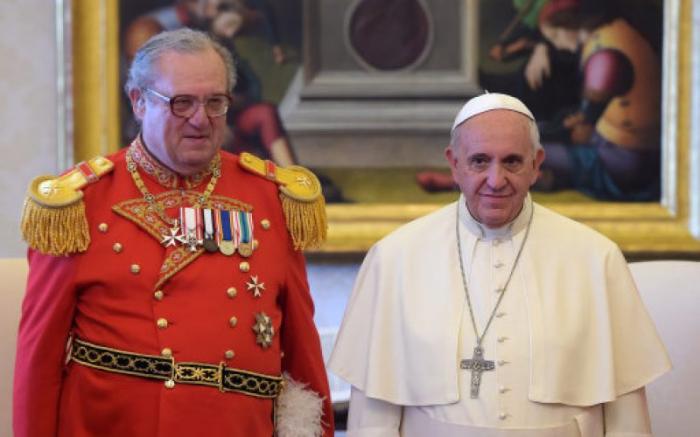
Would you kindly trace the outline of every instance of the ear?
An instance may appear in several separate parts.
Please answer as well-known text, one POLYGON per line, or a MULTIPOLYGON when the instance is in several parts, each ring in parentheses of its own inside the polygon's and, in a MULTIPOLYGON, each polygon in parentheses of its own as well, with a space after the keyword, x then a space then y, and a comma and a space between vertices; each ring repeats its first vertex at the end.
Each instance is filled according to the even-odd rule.
POLYGON ((536 151, 534 160, 533 161, 533 169, 535 170, 533 174, 534 175, 530 185, 532 185, 536 182, 540 174, 540 168, 545 158, 546 154, 543 148, 538 148, 536 151))
POLYGON ((145 113, 145 97, 140 89, 132 89, 129 93, 129 97, 134 115, 138 121, 142 120, 145 113))
POLYGON ((457 160, 457 155, 456 151, 452 147, 448 145, 445 150, 445 155, 450 167, 453 177, 456 181, 457 164, 458 158, 457 160))

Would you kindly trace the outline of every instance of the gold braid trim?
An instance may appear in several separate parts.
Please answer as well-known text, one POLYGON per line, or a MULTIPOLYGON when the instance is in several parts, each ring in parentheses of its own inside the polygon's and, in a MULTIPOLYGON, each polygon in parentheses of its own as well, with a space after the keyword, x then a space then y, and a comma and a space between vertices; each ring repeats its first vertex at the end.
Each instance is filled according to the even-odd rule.
POLYGON ((86 217, 84 203, 80 201, 61 208, 46 208, 34 202, 31 198, 26 198, 21 224, 21 229, 23 237, 30 247, 43 253, 56 256, 85 251, 89 245, 90 239, 86 217))
POLYGON ((323 196, 319 196, 316 200, 309 202, 304 202, 296 200, 281 191, 280 197, 288 228, 293 241, 295 250, 319 247, 325 240, 327 236, 327 220, 325 210, 325 201, 323 196))
POLYGON ((287 224, 294 246, 295 250, 318 247, 325 241, 327 234, 327 221, 325 209, 325 200, 322 194, 320 182, 312 172, 302 166, 278 167, 269 161, 265 161, 248 153, 244 152, 240 156, 239 164, 245 169, 279 184, 280 197, 287 224))
POLYGON ((54 256, 66 255, 87 250, 90 242, 90 237, 81 188, 90 183, 96 182, 100 176, 112 170, 113 164, 108 159, 99 157, 79 164, 61 177, 41 176, 34 179, 30 185, 24 204, 20 227, 24 239, 32 249, 54 256))

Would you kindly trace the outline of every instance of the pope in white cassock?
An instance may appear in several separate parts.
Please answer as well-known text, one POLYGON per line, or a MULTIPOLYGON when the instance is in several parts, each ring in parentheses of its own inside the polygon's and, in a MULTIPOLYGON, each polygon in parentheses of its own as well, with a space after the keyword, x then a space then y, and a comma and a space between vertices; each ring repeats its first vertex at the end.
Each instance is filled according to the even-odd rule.
POLYGON ((330 369, 352 385, 347 437, 454 437, 631 437, 652 435, 644 387, 671 368, 667 353, 641 301, 623 255, 614 243, 591 229, 532 202, 528 193, 544 158, 534 117, 522 102, 508 95, 484 94, 467 101, 455 120, 446 156, 461 193, 458 201, 404 226, 377 243, 368 254, 359 273, 329 365, 330 369))

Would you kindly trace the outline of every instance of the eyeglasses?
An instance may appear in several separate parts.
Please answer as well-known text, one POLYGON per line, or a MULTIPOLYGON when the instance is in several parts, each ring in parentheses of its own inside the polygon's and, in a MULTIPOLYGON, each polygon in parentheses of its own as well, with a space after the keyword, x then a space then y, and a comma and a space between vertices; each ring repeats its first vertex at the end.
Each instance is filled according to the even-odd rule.
POLYGON ((165 96, 149 88, 144 90, 168 103, 171 109, 171 113, 175 116, 183 118, 188 118, 194 115, 198 109, 202 104, 208 117, 218 117, 226 114, 231 103, 231 97, 225 94, 215 94, 206 98, 203 102, 197 97, 189 95, 178 95, 171 97, 165 96))

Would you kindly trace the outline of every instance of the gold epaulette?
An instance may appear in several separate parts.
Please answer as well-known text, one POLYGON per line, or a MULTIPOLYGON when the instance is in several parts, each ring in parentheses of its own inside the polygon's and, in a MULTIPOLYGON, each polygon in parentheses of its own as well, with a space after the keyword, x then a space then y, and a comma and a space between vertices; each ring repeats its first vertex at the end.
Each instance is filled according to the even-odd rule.
POLYGON ((248 171, 263 177, 279 185, 280 196, 289 231, 292 237, 295 249, 302 249, 319 246, 326 239, 327 231, 327 222, 325 210, 325 203, 318 178, 309 170, 300 166, 279 167, 269 160, 264 160, 244 151, 240 156, 239 164, 248 171))
POLYGON ((43 253, 51 255, 66 255, 86 250, 90 242, 90 238, 81 188, 97 181, 99 177, 111 171, 114 165, 108 158, 99 157, 78 164, 72 169, 61 176, 39 176, 31 182, 24 205, 21 226, 23 237, 30 247, 43 253))

